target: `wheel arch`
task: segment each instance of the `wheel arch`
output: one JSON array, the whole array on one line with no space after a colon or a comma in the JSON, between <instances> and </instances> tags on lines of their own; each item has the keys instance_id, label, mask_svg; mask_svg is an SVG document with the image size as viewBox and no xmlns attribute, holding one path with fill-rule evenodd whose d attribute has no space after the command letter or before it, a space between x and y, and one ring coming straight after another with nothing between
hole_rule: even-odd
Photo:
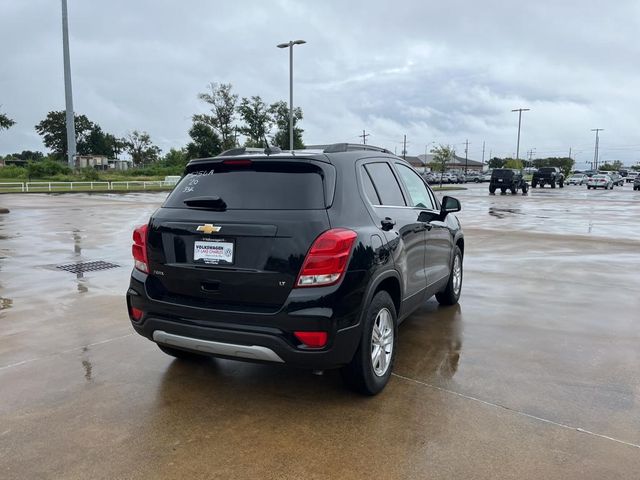
<instances>
[{"instance_id":1,"label":"wheel arch","mask_svg":"<svg viewBox=\"0 0 640 480\"><path fill-rule=\"evenodd\" d=\"M380 273L371 280L362 305L362 313L359 321L362 322L363 317L366 313L366 309L373 298L379 291L386 291L391 297L396 309L396 315L400 317L400 310L402 303L402 285L400 279L400 275L396 270L392 269Z\"/></svg>"}]
</instances>

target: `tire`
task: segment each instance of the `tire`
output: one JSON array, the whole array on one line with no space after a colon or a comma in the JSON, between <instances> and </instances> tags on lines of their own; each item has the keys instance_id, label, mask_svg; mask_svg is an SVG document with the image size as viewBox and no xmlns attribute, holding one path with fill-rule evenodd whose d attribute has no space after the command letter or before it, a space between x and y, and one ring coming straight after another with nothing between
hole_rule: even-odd
<instances>
[{"instance_id":1,"label":"tire","mask_svg":"<svg viewBox=\"0 0 640 480\"><path fill-rule=\"evenodd\" d=\"M589 191L592 187L591 186L587 186L587 188Z\"/></svg>"},{"instance_id":2,"label":"tire","mask_svg":"<svg viewBox=\"0 0 640 480\"><path fill-rule=\"evenodd\" d=\"M480 180L476 178L475 180L474 178L474 183L480 183Z\"/></svg>"},{"instance_id":3,"label":"tire","mask_svg":"<svg viewBox=\"0 0 640 480\"><path fill-rule=\"evenodd\" d=\"M204 359L209 356L178 349L171 347L165 345L157 344L160 350L166 354L182 360L192 361L196 361Z\"/></svg>"},{"instance_id":4,"label":"tire","mask_svg":"<svg viewBox=\"0 0 640 480\"><path fill-rule=\"evenodd\" d=\"M522 186L522 195L526 195L528 192L528 187L526 183Z\"/></svg>"},{"instance_id":5,"label":"tire","mask_svg":"<svg viewBox=\"0 0 640 480\"><path fill-rule=\"evenodd\" d=\"M551 188L554 189L556 188L556 184L555 181L552 181L550 184Z\"/></svg>"},{"instance_id":6,"label":"tire","mask_svg":"<svg viewBox=\"0 0 640 480\"><path fill-rule=\"evenodd\" d=\"M535 189L537 185L536 182L532 182L532 183L531 187Z\"/></svg>"},{"instance_id":7,"label":"tire","mask_svg":"<svg viewBox=\"0 0 640 480\"><path fill-rule=\"evenodd\" d=\"M511 193L515 195L517 193L518 189L517 187L511 187L510 189Z\"/></svg>"},{"instance_id":8,"label":"tire","mask_svg":"<svg viewBox=\"0 0 640 480\"><path fill-rule=\"evenodd\" d=\"M490 184L489 189L490 194L494 194L496 190L496 187L492 185L491 186Z\"/></svg>"},{"instance_id":9,"label":"tire","mask_svg":"<svg viewBox=\"0 0 640 480\"><path fill-rule=\"evenodd\" d=\"M502 187L500 188L501 194L506 194L506 189L507 191L506 187Z\"/></svg>"},{"instance_id":10,"label":"tire","mask_svg":"<svg viewBox=\"0 0 640 480\"><path fill-rule=\"evenodd\" d=\"M449 279L445 288L443 291L436 293L436 298L440 305L454 305L458 302L461 292L463 276L463 258L460 249L456 246L453 252L454 253L453 257L452 266Z\"/></svg>"},{"instance_id":11,"label":"tire","mask_svg":"<svg viewBox=\"0 0 640 480\"><path fill-rule=\"evenodd\" d=\"M562 188L564 188L564 182L561 180L559 183L559 187Z\"/></svg>"},{"instance_id":12,"label":"tire","mask_svg":"<svg viewBox=\"0 0 640 480\"><path fill-rule=\"evenodd\" d=\"M342 368L341 372L344 382L351 388L365 395L377 395L387 384L391 374L396 354L397 332L397 317L394 304L389 294L385 291L379 291L370 302L364 317L360 343L351 362L346 366ZM377 333L380 324L385 325L383 337L387 343L382 348L379 341L376 345L376 337L380 338L379 334L374 335L374 329ZM380 352L377 363L373 359L376 351Z\"/></svg>"}]
</instances>

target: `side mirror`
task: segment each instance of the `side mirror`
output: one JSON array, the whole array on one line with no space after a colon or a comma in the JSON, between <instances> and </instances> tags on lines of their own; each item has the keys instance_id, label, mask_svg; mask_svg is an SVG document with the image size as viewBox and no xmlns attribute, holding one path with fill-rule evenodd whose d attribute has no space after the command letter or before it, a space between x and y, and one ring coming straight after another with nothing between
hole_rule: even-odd
<instances>
[{"instance_id":1,"label":"side mirror","mask_svg":"<svg viewBox=\"0 0 640 480\"><path fill-rule=\"evenodd\" d=\"M457 212L461 210L461 206L460 201L453 197L443 196L442 203L440 213L442 218L446 217L447 214Z\"/></svg>"}]
</instances>

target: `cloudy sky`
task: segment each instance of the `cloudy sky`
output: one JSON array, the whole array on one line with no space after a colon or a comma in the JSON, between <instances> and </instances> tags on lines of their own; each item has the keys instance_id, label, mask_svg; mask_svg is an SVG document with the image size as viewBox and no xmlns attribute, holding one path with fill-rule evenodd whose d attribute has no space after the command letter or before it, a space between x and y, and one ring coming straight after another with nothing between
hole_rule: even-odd
<instances>
[{"instance_id":1,"label":"cloudy sky","mask_svg":"<svg viewBox=\"0 0 640 480\"><path fill-rule=\"evenodd\" d=\"M403 135L407 135L409 154L421 154L431 142L451 144L463 155L465 139L469 139L469 158L480 159L485 141L486 155L511 156L516 150L517 114L510 111L521 106L532 110L523 114L521 157L533 147L536 156L568 155L570 146L579 164L593 159L594 127L602 128L600 160L620 159L630 164L640 161L640 1L619 0L605 4L594 0L485 1L355 0L294 1L114 0L100 2L68 0L75 110L119 136L134 129L146 130L163 151L186 144L191 115L205 110L196 95L210 82L231 82L239 96L259 95L269 102L288 98L288 56L274 45L298 37L309 42L295 49L295 103L304 110L305 143L358 142L363 128L370 134L368 142L401 152ZM0 154L44 148L33 127L51 110L64 109L60 0L0 0L0 109L18 122L11 130L0 132Z\"/></svg>"}]
</instances>

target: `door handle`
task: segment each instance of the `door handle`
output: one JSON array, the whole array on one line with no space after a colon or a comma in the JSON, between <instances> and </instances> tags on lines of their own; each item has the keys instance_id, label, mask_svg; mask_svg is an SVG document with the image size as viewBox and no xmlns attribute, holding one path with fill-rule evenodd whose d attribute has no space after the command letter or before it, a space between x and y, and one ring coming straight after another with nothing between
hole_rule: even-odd
<instances>
[{"instance_id":1,"label":"door handle","mask_svg":"<svg viewBox=\"0 0 640 480\"><path fill-rule=\"evenodd\" d=\"M381 222L382 230L384 231L388 231L392 229L395 226L396 222L394 221L389 217L385 217Z\"/></svg>"}]
</instances>

